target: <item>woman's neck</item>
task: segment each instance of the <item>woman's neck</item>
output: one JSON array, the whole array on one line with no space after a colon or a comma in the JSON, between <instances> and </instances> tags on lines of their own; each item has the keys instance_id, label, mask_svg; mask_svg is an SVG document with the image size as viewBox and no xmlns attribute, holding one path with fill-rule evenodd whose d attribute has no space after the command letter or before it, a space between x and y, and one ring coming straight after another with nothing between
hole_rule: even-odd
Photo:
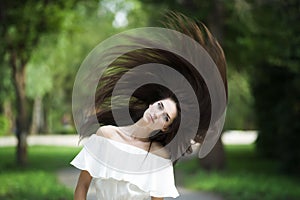
<instances>
[{"instance_id":1,"label":"woman's neck","mask_svg":"<svg viewBox=\"0 0 300 200\"><path fill-rule=\"evenodd\" d=\"M152 132L153 132L149 127L148 129L147 124L142 118L135 123L131 125L127 126L118 127L119 131L120 131L130 137L136 140L145 141L145 142L149 141L149 137L150 137Z\"/></svg>"}]
</instances>

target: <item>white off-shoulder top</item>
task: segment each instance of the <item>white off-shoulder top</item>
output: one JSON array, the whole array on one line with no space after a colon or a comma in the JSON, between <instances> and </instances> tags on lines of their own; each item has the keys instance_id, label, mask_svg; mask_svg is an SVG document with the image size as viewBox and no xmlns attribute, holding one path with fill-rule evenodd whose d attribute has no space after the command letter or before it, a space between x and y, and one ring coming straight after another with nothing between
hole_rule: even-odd
<instances>
[{"instance_id":1,"label":"white off-shoulder top","mask_svg":"<svg viewBox=\"0 0 300 200\"><path fill-rule=\"evenodd\" d=\"M140 148L100 136L94 134L88 139L83 148L75 158L71 162L71 164L79 169L88 171L94 180L98 200L148 200L151 196L158 197L171 197L175 198L179 195L175 185L173 167L171 160L163 158L157 155L148 152Z\"/></svg>"}]
</instances>

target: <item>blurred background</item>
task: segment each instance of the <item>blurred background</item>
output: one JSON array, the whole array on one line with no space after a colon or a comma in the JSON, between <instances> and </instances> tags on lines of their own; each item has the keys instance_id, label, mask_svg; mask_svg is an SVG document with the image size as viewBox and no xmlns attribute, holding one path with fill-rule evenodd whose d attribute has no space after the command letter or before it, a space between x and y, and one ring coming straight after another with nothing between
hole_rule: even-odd
<instances>
[{"instance_id":1,"label":"blurred background","mask_svg":"<svg viewBox=\"0 0 300 200\"><path fill-rule=\"evenodd\" d=\"M149 26L161 26L164 14L170 11L180 12L193 19L204 22L217 39L223 48L227 59L227 71L229 91L229 100L223 138L206 158L200 160L195 156L183 160L176 165L176 179L181 186L193 190L211 192L219 195L224 199L300 199L300 83L300 0L294 0L130 0L71 0L51 1L43 0L37 1L31 0L19 1L1 0L0 6L0 141L9 138L15 138L16 143L0 146L0 199L72 199L72 192L57 181L55 172L59 169L68 166L68 162L78 153L80 147L63 147L59 148L51 146L28 145L28 138L33 136L54 135L77 135L73 122L71 108L73 82L82 61L97 44L111 36L128 29ZM256 140L247 143L239 142L224 142L226 133L234 137L248 137L250 133L255 135ZM50 180L45 184L44 179Z\"/></svg>"}]
</instances>

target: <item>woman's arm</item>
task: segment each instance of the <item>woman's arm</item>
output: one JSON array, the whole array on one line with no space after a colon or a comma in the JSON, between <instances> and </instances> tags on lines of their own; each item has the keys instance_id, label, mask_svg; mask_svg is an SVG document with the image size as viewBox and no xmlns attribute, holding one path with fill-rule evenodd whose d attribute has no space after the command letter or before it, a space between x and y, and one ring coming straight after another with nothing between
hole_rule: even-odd
<instances>
[{"instance_id":1,"label":"woman's arm","mask_svg":"<svg viewBox=\"0 0 300 200\"><path fill-rule=\"evenodd\" d=\"M91 175L86 171L81 171L81 172L79 176L77 184L74 195L74 200L86 200L87 193L92 179Z\"/></svg>"},{"instance_id":2,"label":"woman's arm","mask_svg":"<svg viewBox=\"0 0 300 200\"><path fill-rule=\"evenodd\" d=\"M155 197L151 197L151 200L163 200L164 198Z\"/></svg>"}]
</instances>

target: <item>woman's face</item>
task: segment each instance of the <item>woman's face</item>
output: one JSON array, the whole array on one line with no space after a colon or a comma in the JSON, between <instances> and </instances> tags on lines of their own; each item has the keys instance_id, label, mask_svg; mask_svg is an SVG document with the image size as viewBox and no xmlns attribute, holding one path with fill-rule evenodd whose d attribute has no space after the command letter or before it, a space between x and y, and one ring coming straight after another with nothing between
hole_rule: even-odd
<instances>
[{"instance_id":1,"label":"woman's face","mask_svg":"<svg viewBox=\"0 0 300 200\"><path fill-rule=\"evenodd\" d=\"M163 131L167 129L167 128L173 121L176 117L177 116L177 112L176 103L172 100L168 98L156 102L150 105L148 109L144 112L143 119L148 123L147 127L151 128L153 130L161 130Z\"/></svg>"}]
</instances>

